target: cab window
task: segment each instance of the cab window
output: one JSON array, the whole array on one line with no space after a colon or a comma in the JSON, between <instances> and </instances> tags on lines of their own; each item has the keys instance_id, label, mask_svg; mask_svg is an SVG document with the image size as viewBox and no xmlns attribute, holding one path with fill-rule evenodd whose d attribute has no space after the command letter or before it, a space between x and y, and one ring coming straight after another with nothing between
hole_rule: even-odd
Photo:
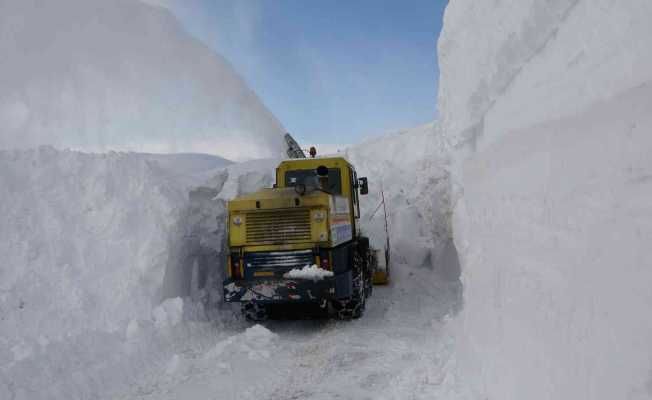
<instances>
[{"instance_id":1,"label":"cab window","mask_svg":"<svg viewBox=\"0 0 652 400\"><path fill-rule=\"evenodd\" d=\"M299 184L303 184L307 187L317 187L319 180L316 171L313 169L309 169L305 170L291 170L285 172L285 187L291 187ZM329 168L328 173L328 186L325 190L333 194L342 195L341 172L339 168Z\"/></svg>"}]
</instances>

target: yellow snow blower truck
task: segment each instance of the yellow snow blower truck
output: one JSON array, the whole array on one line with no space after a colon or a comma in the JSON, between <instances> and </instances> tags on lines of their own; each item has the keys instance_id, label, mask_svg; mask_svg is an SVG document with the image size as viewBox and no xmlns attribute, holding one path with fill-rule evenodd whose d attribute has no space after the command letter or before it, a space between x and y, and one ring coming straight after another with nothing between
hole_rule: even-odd
<instances>
[{"instance_id":1,"label":"yellow snow blower truck","mask_svg":"<svg viewBox=\"0 0 652 400\"><path fill-rule=\"evenodd\" d=\"M370 248L369 239L360 233L360 196L368 193L368 178L358 177L353 166L343 157L293 159L282 161L276 170L276 183L274 187L238 197L228 202L228 240L227 277L223 284L225 302L241 302L243 315L250 321L260 321L268 318L270 307L289 304L312 303L342 319L358 318L364 313L366 298L372 293L372 278L378 262L378 254Z\"/></svg>"}]
</instances>

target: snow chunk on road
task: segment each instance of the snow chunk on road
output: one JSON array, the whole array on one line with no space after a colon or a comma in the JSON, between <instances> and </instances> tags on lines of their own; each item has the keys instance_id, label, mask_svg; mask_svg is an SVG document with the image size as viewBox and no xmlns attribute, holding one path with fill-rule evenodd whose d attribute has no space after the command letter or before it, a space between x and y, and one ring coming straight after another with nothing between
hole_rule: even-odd
<instances>
[{"instance_id":1,"label":"snow chunk on road","mask_svg":"<svg viewBox=\"0 0 652 400\"><path fill-rule=\"evenodd\" d=\"M257 324L245 330L244 335L247 342L251 344L255 343L259 345L266 345L271 343L278 335L274 333L270 330L262 325Z\"/></svg>"},{"instance_id":2,"label":"snow chunk on road","mask_svg":"<svg viewBox=\"0 0 652 400\"><path fill-rule=\"evenodd\" d=\"M270 349L274 347L274 343L278 339L278 335L261 325L257 324L247 329L244 333L244 342L242 345L241 351L247 354L248 359L253 361L270 358L271 354Z\"/></svg>"},{"instance_id":3,"label":"snow chunk on road","mask_svg":"<svg viewBox=\"0 0 652 400\"><path fill-rule=\"evenodd\" d=\"M242 333L230 337L217 343L204 357L204 361L208 361L212 364L216 359L227 360L233 358L234 355L242 354L246 354L248 360L258 360L270 358L271 354L270 349L274 347L274 343L278 340L278 335L261 325L257 324L247 329Z\"/></svg>"},{"instance_id":4,"label":"snow chunk on road","mask_svg":"<svg viewBox=\"0 0 652 400\"><path fill-rule=\"evenodd\" d=\"M300 269L298 268L293 269L282 276L287 279L295 279L308 280L319 281L327 277L333 277L333 272L321 268L314 264L312 266L308 265Z\"/></svg>"}]
</instances>

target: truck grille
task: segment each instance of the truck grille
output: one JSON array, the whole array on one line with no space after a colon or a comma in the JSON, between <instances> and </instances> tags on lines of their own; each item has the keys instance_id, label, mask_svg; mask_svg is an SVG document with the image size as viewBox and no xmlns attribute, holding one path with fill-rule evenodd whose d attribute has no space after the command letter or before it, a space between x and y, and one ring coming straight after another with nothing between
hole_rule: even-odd
<instances>
[{"instance_id":1,"label":"truck grille","mask_svg":"<svg viewBox=\"0 0 652 400\"><path fill-rule=\"evenodd\" d=\"M246 239L248 243L279 244L309 242L311 238L310 215L310 209L290 209L267 211L262 211L250 212L246 214Z\"/></svg>"},{"instance_id":2,"label":"truck grille","mask_svg":"<svg viewBox=\"0 0 652 400\"><path fill-rule=\"evenodd\" d=\"M245 265L249 268L253 268L265 270L282 269L302 268L308 265L314 264L315 260L312 250L304 250L300 251L272 252L248 253L245 254Z\"/></svg>"}]
</instances>

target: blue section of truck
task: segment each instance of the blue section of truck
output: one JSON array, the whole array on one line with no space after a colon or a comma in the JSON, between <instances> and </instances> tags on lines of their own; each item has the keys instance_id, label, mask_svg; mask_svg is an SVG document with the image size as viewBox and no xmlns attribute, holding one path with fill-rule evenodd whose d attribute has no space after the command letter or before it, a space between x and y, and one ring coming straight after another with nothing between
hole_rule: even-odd
<instances>
[{"instance_id":1,"label":"blue section of truck","mask_svg":"<svg viewBox=\"0 0 652 400\"><path fill-rule=\"evenodd\" d=\"M346 272L335 276L335 298L339 299L344 298L351 296L352 292L352 274L350 270Z\"/></svg>"},{"instance_id":2,"label":"blue section of truck","mask_svg":"<svg viewBox=\"0 0 652 400\"><path fill-rule=\"evenodd\" d=\"M256 273L274 273L273 277L282 278L283 274L293 269L309 266L315 263L315 253L310 249L305 250L270 252L249 252L244 254L244 276L246 280L257 279Z\"/></svg>"},{"instance_id":3,"label":"blue section of truck","mask_svg":"<svg viewBox=\"0 0 652 400\"><path fill-rule=\"evenodd\" d=\"M335 274L338 275L345 272L350 270L352 266L353 256L353 245L349 243L337 247L332 250L332 267Z\"/></svg>"},{"instance_id":4,"label":"blue section of truck","mask_svg":"<svg viewBox=\"0 0 652 400\"><path fill-rule=\"evenodd\" d=\"M263 252L252 252L244 253L242 257L244 277L236 280L230 278L224 281L224 301L229 302L255 301L260 302L295 302L318 301L325 299L339 299L351 296L352 290L352 274L351 269L353 257L353 245L349 243L330 249L312 249L289 251ZM284 274L293 269L299 269L315 263L318 253L325 260L332 261L332 268L335 276L316 281L310 280L289 279L283 278Z\"/></svg>"}]
</instances>

